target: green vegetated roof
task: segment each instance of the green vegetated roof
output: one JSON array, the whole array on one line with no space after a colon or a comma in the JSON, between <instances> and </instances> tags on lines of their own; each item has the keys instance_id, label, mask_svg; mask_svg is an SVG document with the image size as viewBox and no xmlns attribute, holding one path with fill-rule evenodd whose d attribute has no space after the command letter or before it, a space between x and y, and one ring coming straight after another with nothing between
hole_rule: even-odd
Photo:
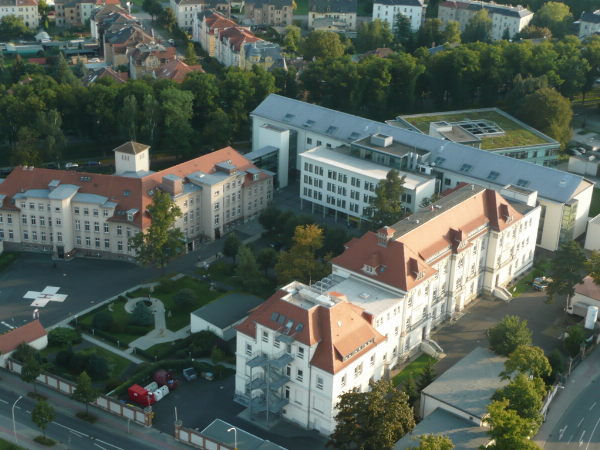
<instances>
[{"instance_id":1,"label":"green vegetated roof","mask_svg":"<svg viewBox=\"0 0 600 450\"><path fill-rule=\"evenodd\" d=\"M453 113L411 116L403 116L403 119L416 127L425 134L429 134L429 124L436 121L458 122L468 119L474 120L483 119L495 122L506 134L494 137L486 137L482 139L481 149L485 150L489 150L550 143L549 141L533 133L514 120L496 111L491 110L487 111L468 111L468 110Z\"/></svg>"}]
</instances>

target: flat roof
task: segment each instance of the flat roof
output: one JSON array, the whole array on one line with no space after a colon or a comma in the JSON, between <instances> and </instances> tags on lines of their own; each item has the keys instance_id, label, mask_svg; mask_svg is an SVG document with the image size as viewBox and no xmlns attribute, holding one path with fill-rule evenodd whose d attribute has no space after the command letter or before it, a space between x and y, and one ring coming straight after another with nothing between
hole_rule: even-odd
<instances>
[{"instance_id":1,"label":"flat roof","mask_svg":"<svg viewBox=\"0 0 600 450\"><path fill-rule=\"evenodd\" d=\"M248 316L249 311L262 304L264 300L253 295L237 293L232 293L219 298L191 313L193 315L200 318L221 329L225 328Z\"/></svg>"},{"instance_id":2,"label":"flat roof","mask_svg":"<svg viewBox=\"0 0 600 450\"><path fill-rule=\"evenodd\" d=\"M320 147L301 153L300 156L324 163L334 165L343 170L343 169L372 178L381 180L386 178L387 174L391 169L383 165L357 158L349 155L349 147L343 147L335 149L329 149L321 147ZM405 176L405 180L404 187L412 190L431 179L429 176L421 176L413 172L409 172L399 171L400 177Z\"/></svg>"},{"instance_id":3,"label":"flat roof","mask_svg":"<svg viewBox=\"0 0 600 450\"><path fill-rule=\"evenodd\" d=\"M237 429L237 448L247 450L286 450L284 448L270 442L257 437L245 431L238 427L234 427ZM234 448L236 435L232 432L226 431L234 426L219 419L217 419L201 432L204 435L230 447L230 448Z\"/></svg>"},{"instance_id":4,"label":"flat roof","mask_svg":"<svg viewBox=\"0 0 600 450\"><path fill-rule=\"evenodd\" d=\"M491 402L491 397L496 390L509 384L509 380L501 380L500 373L505 369L504 364L506 358L502 357L483 347L478 347L463 358L422 391L424 394L464 412L482 419L487 412L487 407Z\"/></svg>"},{"instance_id":5,"label":"flat roof","mask_svg":"<svg viewBox=\"0 0 600 450\"><path fill-rule=\"evenodd\" d=\"M429 129L430 123L442 121L448 122L457 125L456 122L461 122L467 120L475 121L480 120L488 120L494 122L505 132L504 135L485 137L481 137L481 150L496 150L504 148L512 148L532 145L551 144L558 144L556 141L513 117L496 108L470 110L399 116L404 120L425 134L429 134Z\"/></svg>"},{"instance_id":6,"label":"flat roof","mask_svg":"<svg viewBox=\"0 0 600 450\"><path fill-rule=\"evenodd\" d=\"M376 316L388 310L401 301L403 297L390 291L377 287L372 284L363 282L353 277L350 277L332 287L329 291L333 291L345 295L349 302L364 309L368 312Z\"/></svg>"},{"instance_id":7,"label":"flat roof","mask_svg":"<svg viewBox=\"0 0 600 450\"><path fill-rule=\"evenodd\" d=\"M354 142L354 144L380 151L385 153L392 154L398 156L402 156L406 155L410 153L416 153L419 155L425 155L429 153L428 151L421 150L417 148L406 145L394 139L391 144L387 146L380 146L372 143L372 136L368 136ZM373 136L383 138L391 137L388 135L383 135L378 133Z\"/></svg>"},{"instance_id":8,"label":"flat roof","mask_svg":"<svg viewBox=\"0 0 600 450\"><path fill-rule=\"evenodd\" d=\"M395 444L392 450L404 450L412 447L417 448L419 444L418 436L425 435L446 436L451 439L455 449L460 450L476 450L487 445L491 441L487 434L487 428L476 426L474 423L459 417L441 408L438 408L423 420L414 428L412 432L406 435Z\"/></svg>"}]
</instances>

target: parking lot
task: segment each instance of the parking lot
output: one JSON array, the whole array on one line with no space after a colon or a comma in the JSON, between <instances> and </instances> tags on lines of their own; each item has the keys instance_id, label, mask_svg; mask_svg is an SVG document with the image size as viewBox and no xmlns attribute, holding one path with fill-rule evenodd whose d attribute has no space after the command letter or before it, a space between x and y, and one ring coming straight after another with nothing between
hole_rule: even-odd
<instances>
[{"instance_id":1,"label":"parking lot","mask_svg":"<svg viewBox=\"0 0 600 450\"><path fill-rule=\"evenodd\" d=\"M231 375L223 380L208 381L200 378L188 382L179 374L180 386L158 402L152 405L154 413L153 426L163 432L170 434L174 434L175 411L177 407L177 418L183 421L184 427L201 431L213 422L215 417L256 436L275 443L289 450L325 450L326 439L313 430L305 430L286 421L281 421L267 431L238 416L245 408L233 401L233 394L235 390L235 376Z\"/></svg>"}]
</instances>

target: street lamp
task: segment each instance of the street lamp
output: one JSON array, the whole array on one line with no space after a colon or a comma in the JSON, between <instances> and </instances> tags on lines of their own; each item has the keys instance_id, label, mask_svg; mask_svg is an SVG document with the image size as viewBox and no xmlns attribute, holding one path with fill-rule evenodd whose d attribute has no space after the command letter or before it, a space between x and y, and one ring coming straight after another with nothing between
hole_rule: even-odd
<instances>
[{"instance_id":1,"label":"street lamp","mask_svg":"<svg viewBox=\"0 0 600 450\"><path fill-rule=\"evenodd\" d=\"M23 396L19 396L19 397L15 402L13 405L12 409L13 425L15 438L15 442L16 446L18 444L17 440L16 425L14 413L14 410L17 403L22 397Z\"/></svg>"},{"instance_id":2,"label":"street lamp","mask_svg":"<svg viewBox=\"0 0 600 450\"><path fill-rule=\"evenodd\" d=\"M227 430L229 432L233 430L234 432L234 449L237 450L237 429L234 427L231 428Z\"/></svg>"}]
</instances>

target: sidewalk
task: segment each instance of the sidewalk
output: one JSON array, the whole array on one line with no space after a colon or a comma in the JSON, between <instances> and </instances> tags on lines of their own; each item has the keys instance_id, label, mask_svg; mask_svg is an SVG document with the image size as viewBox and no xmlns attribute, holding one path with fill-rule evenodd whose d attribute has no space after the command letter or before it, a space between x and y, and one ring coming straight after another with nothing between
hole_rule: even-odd
<instances>
[{"instance_id":1,"label":"sidewalk","mask_svg":"<svg viewBox=\"0 0 600 450\"><path fill-rule=\"evenodd\" d=\"M83 332L82 338L87 341L93 343L93 344L108 350L133 362L137 364L144 362L144 361L125 352L120 350L97 339Z\"/></svg>"},{"instance_id":2,"label":"sidewalk","mask_svg":"<svg viewBox=\"0 0 600 450\"><path fill-rule=\"evenodd\" d=\"M190 449L187 445L177 442L172 435L165 434L153 428L146 428L131 421L130 428L129 438L133 439L158 448L173 450ZM85 412L85 405L72 400L67 396L59 393L43 385L38 384L37 388L39 393L47 397L50 404L56 409L70 416L74 416L78 412ZM94 406L90 406L90 411L99 418L95 425L98 428L114 434L127 436L127 421L103 410ZM19 395L26 396L28 392L32 391L32 385L23 382L18 375L17 375L2 369L1 373L2 379L2 386L6 389L10 389Z\"/></svg>"},{"instance_id":3,"label":"sidewalk","mask_svg":"<svg viewBox=\"0 0 600 450\"><path fill-rule=\"evenodd\" d=\"M597 379L600 374L600 350L596 349L592 354L583 361L580 364L572 373L565 384L564 389L560 389L555 398L550 405L548 414L545 421L536 435L534 440L540 447L544 447L552 431L570 405L585 388L591 383Z\"/></svg>"}]
</instances>

